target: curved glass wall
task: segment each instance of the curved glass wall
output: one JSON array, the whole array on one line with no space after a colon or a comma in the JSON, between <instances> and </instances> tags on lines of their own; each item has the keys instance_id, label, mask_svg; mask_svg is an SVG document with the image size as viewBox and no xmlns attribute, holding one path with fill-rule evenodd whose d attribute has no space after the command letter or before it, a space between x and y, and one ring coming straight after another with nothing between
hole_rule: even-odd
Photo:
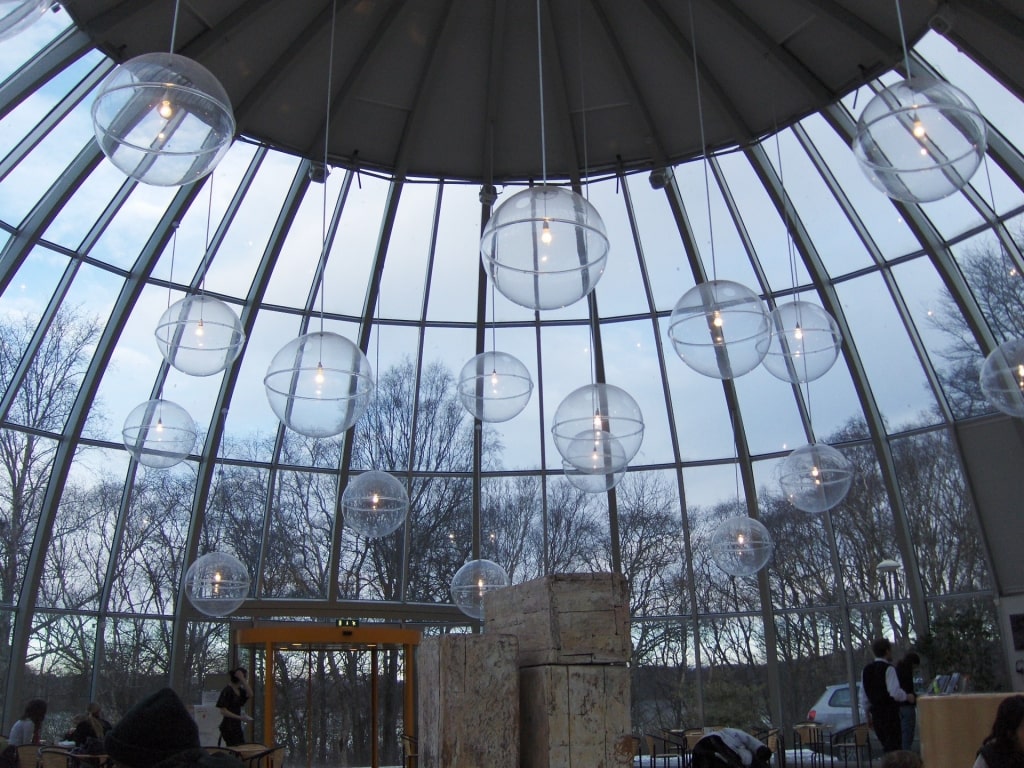
<instances>
[{"instance_id":1,"label":"curved glass wall","mask_svg":"<svg viewBox=\"0 0 1024 768\"><path fill-rule=\"evenodd\" d=\"M57 738L73 713L95 697L114 715L155 685L171 681L189 702L220 685L231 654L229 620L207 620L183 598L183 571L206 551L231 551L250 568L250 596L233 618L404 623L428 632L474 628L449 601L450 578L466 560L481 557L500 562L515 583L557 572L617 570L628 576L633 623L634 727L641 729L721 723L757 728L800 721L826 684L851 680L871 639L880 634L929 650L927 673L969 672L979 687L1008 688L994 607L991 567L960 456L955 424L992 413L977 387L977 369L991 345L1020 334L1020 244L1024 240L1021 103L939 35L923 39L914 55L974 95L997 136L985 167L962 194L921 206L894 205L864 179L847 148L857 109L895 73L755 145L669 168L664 187L639 174L594 181L584 190L607 224L612 257L591 299L537 315L494 294L480 275L478 187L442 180L392 179L334 168L325 184L310 182L310 163L240 138L213 175L193 187L166 189L133 184L101 158L89 121L90 93L113 64L86 46L59 11L0 48L0 628L0 682L8 726L29 694L49 698L48 736ZM845 341L838 363L820 380L795 388L762 369L730 382L701 377L675 357L665 332L674 304L701 273L746 284L774 304L797 298L823 305L838 320ZM366 416L337 439L310 439L282 427L267 403L263 380L273 355L297 335L322 328L359 343L376 373L377 387ZM358 655L323 651L275 658L289 712L278 735L299 759L365 761L367 724L357 718L367 661ZM549 425L565 395L595 380L623 387L641 404L646 428L642 446L615 492L587 494L567 482ZM152 334L168 304L199 290L230 304L248 333L242 357L223 374L192 378L163 363ZM512 421L478 426L459 403L454 382L467 359L490 348L513 354L529 368L536 387L527 408ZM780 460L814 438L839 448L856 469L846 500L824 515L802 513L785 502L776 480ZM170 469L149 469L132 460L120 437L125 418L136 405L159 396L183 406L197 423L200 436L186 461ZM384 539L366 540L339 523L339 496L355 473L386 469L407 485L412 505L406 525ZM708 542L722 520L740 513L760 518L776 543L773 559L757 577L728 577L712 560ZM399 748L401 661L387 655L389 702L385 759ZM948 644L966 630L986 652L971 669L948 670Z\"/></svg>"}]
</instances>

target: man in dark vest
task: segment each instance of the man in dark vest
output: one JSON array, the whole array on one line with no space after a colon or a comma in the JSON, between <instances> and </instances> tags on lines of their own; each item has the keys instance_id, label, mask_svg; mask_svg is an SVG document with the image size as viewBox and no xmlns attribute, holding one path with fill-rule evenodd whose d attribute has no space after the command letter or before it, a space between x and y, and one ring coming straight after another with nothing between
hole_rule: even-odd
<instances>
[{"instance_id":1,"label":"man in dark vest","mask_svg":"<svg viewBox=\"0 0 1024 768\"><path fill-rule=\"evenodd\" d=\"M914 693L908 693L901 688L895 668L892 663L892 643L887 639L881 638L874 641L872 645L874 660L863 668L862 676L861 707L867 712L868 722L872 727L885 753L901 749L901 726L899 708L900 703L915 703L916 699Z\"/></svg>"}]
</instances>

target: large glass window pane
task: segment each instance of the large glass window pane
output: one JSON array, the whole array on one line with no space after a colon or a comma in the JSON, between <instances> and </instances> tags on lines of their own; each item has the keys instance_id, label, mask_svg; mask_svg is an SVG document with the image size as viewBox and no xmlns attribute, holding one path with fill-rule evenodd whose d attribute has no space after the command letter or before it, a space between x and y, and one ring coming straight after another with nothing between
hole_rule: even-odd
<instances>
[{"instance_id":1,"label":"large glass window pane","mask_svg":"<svg viewBox=\"0 0 1024 768\"><path fill-rule=\"evenodd\" d=\"M847 322L857 343L856 348L872 387L872 393L884 418L887 431L894 432L917 424L935 409L935 401L923 372L920 361L895 306L890 298L889 290L879 274L873 273L836 285Z\"/></svg>"},{"instance_id":2,"label":"large glass window pane","mask_svg":"<svg viewBox=\"0 0 1024 768\"><path fill-rule=\"evenodd\" d=\"M430 279L427 322L444 321L470 322L475 321L478 303L479 281L481 273L479 226L475 226L480 219L479 187L475 185L449 183L443 187L433 269ZM486 318L491 318L491 304L492 288L489 282L486 286ZM420 232L421 240L426 232Z\"/></svg>"},{"instance_id":3,"label":"large glass window pane","mask_svg":"<svg viewBox=\"0 0 1024 768\"><path fill-rule=\"evenodd\" d=\"M703 662L714 670L714 685L704 685L704 719L707 724L727 724L750 731L758 730L771 720L765 664L764 632L761 617L704 618L698 626Z\"/></svg>"},{"instance_id":4,"label":"large glass window pane","mask_svg":"<svg viewBox=\"0 0 1024 768\"><path fill-rule=\"evenodd\" d=\"M584 193L592 205L596 207L604 222L609 240L609 249L607 266L596 288L596 295L601 314L606 317L646 313L650 310L639 266L635 243L624 203L624 198L613 181L605 181L584 187Z\"/></svg>"},{"instance_id":5,"label":"large glass window pane","mask_svg":"<svg viewBox=\"0 0 1024 768\"><path fill-rule=\"evenodd\" d=\"M676 180L689 220L707 279L731 280L741 283L757 293L761 292L745 248L714 176L701 160L676 166ZM707 207L709 195L711 206L710 214Z\"/></svg>"},{"instance_id":6,"label":"large glass window pane","mask_svg":"<svg viewBox=\"0 0 1024 768\"><path fill-rule=\"evenodd\" d=\"M387 182L373 176L360 176L358 182L353 179L339 223L331 256L327 264L322 287L325 311L361 317L365 309L368 284L377 254L378 242L390 187ZM314 309L319 309L320 297L318 293Z\"/></svg>"},{"instance_id":7,"label":"large glass window pane","mask_svg":"<svg viewBox=\"0 0 1024 768\"><path fill-rule=\"evenodd\" d=\"M632 682L631 703L632 708L631 719L634 727L644 733L687 726L697 726L694 717L697 706L692 630L687 621L639 620L634 619L631 624L633 651L630 665Z\"/></svg>"},{"instance_id":8,"label":"large glass window pane","mask_svg":"<svg viewBox=\"0 0 1024 768\"><path fill-rule=\"evenodd\" d=\"M326 599L329 587L328 565L336 510L337 475L333 473L283 472L276 473L269 534L264 553L263 595L275 598L310 599ZM248 536L251 547L259 547L263 501L258 494L253 493L247 516L260 515L253 521L260 524L251 527L254 536ZM228 517L236 526L240 516L236 512Z\"/></svg>"},{"instance_id":9,"label":"large glass window pane","mask_svg":"<svg viewBox=\"0 0 1024 768\"><path fill-rule=\"evenodd\" d=\"M434 217L438 188L432 184L405 184L388 245L377 303L376 311L380 316L405 320L419 320L423 313L425 285L432 242L428 234L434 230ZM450 255L438 253L433 258L447 260ZM460 298L459 305L469 297ZM468 221L473 221L473 216L467 215Z\"/></svg>"},{"instance_id":10,"label":"large glass window pane","mask_svg":"<svg viewBox=\"0 0 1024 768\"><path fill-rule=\"evenodd\" d=\"M626 178L623 183L628 185L639 232L643 257L656 307L659 312L670 312L680 297L695 284L684 249L682 239L668 203L665 190L653 189L643 176L634 175Z\"/></svg>"},{"instance_id":11,"label":"large glass window pane","mask_svg":"<svg viewBox=\"0 0 1024 768\"><path fill-rule=\"evenodd\" d=\"M212 261L205 280L205 288L211 292L238 296L247 290L268 245L268 240L276 223L276 217L267 215L266 211L276 211L280 209L290 188L298 162L295 158L279 153L271 153L266 156L218 249L216 257ZM195 205L204 208L206 201L201 193Z\"/></svg>"},{"instance_id":12,"label":"large glass window pane","mask_svg":"<svg viewBox=\"0 0 1024 768\"><path fill-rule=\"evenodd\" d=\"M79 104L58 123L12 170L0 183L0 219L15 224L19 224L52 185L67 185L73 180L64 177L67 168L74 158L93 138L89 104L83 102Z\"/></svg>"},{"instance_id":13,"label":"large glass window pane","mask_svg":"<svg viewBox=\"0 0 1024 768\"><path fill-rule=\"evenodd\" d=\"M123 521L113 576L109 610L140 615L172 616L178 588L181 582L185 540L188 530L195 483L195 465L185 462L169 470L153 470L140 468L134 482L127 513ZM159 651L169 655L169 647Z\"/></svg>"},{"instance_id":14,"label":"large glass window pane","mask_svg":"<svg viewBox=\"0 0 1024 768\"><path fill-rule=\"evenodd\" d=\"M913 252L921 248L921 244L907 225L898 209L891 199L882 193L867 179L845 139L835 132L821 115L812 115L799 123L807 133L817 150L824 158L828 168L849 200L856 214L871 236L874 245L885 259L889 259Z\"/></svg>"},{"instance_id":15,"label":"large glass window pane","mask_svg":"<svg viewBox=\"0 0 1024 768\"><path fill-rule=\"evenodd\" d=\"M958 304L954 302L931 261L925 257L894 266L893 272L912 318L939 380L943 385L948 404L956 417L965 417L988 409L980 404L982 397L978 380L982 357L981 351Z\"/></svg>"},{"instance_id":16,"label":"large glass window pane","mask_svg":"<svg viewBox=\"0 0 1024 768\"><path fill-rule=\"evenodd\" d=\"M981 541L960 460L956 455L954 443L948 431L942 430L902 437L891 442L899 486L906 506L925 596L939 596L964 592L981 592L992 588L986 553Z\"/></svg>"},{"instance_id":17,"label":"large glass window pane","mask_svg":"<svg viewBox=\"0 0 1024 768\"><path fill-rule=\"evenodd\" d=\"M778 139L782 160L782 176L785 181L786 191L795 209L793 213L805 228L827 272L834 277L864 268L872 264L872 258L850 222L806 153L797 141L791 130L779 133ZM772 163L778 163L775 153L768 153Z\"/></svg>"},{"instance_id":18,"label":"large glass window pane","mask_svg":"<svg viewBox=\"0 0 1024 768\"><path fill-rule=\"evenodd\" d=\"M793 267L797 284L807 284L810 280L802 260L796 252L791 239L792 216L787 216L785 220L779 214L767 191L752 167L745 154L734 153L721 156L720 164L731 194L734 199L743 223L771 289L776 291L792 288L794 280ZM774 154L774 143L768 150Z\"/></svg>"}]
</instances>

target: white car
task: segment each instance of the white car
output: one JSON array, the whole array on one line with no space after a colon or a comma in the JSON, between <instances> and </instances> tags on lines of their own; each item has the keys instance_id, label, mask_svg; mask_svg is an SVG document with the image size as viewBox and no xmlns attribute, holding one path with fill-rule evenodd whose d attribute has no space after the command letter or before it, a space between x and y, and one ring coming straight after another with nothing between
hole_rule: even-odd
<instances>
[{"instance_id":1,"label":"white car","mask_svg":"<svg viewBox=\"0 0 1024 768\"><path fill-rule=\"evenodd\" d=\"M861 684L857 682L857 696L851 701L850 690L847 683L828 685L823 693L807 713L807 721L819 724L833 732L852 726L854 721L852 706L858 706Z\"/></svg>"}]
</instances>

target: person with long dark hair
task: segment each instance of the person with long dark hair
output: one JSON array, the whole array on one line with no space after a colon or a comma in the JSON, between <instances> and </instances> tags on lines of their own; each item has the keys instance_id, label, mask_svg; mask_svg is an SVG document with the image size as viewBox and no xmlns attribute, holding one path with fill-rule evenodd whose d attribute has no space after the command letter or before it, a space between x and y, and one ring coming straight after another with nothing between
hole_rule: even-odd
<instances>
[{"instance_id":1,"label":"person with long dark hair","mask_svg":"<svg viewBox=\"0 0 1024 768\"><path fill-rule=\"evenodd\" d=\"M999 705L990 733L983 742L977 754L974 768L1024 768L1024 695L1013 695L1003 700Z\"/></svg>"},{"instance_id":2,"label":"person with long dark hair","mask_svg":"<svg viewBox=\"0 0 1024 768\"><path fill-rule=\"evenodd\" d=\"M245 705L252 695L252 690L249 686L247 679L247 670L243 667L238 667L229 671L229 684L222 690L216 703L217 707L222 715L222 720L219 726L222 742L227 746L235 746L245 742L242 724L253 721L251 717L242 711Z\"/></svg>"},{"instance_id":3,"label":"person with long dark hair","mask_svg":"<svg viewBox=\"0 0 1024 768\"><path fill-rule=\"evenodd\" d=\"M17 746L40 743L41 729L47 710L47 704L45 700L36 698L28 701L23 714L19 720L11 727L8 742L11 745Z\"/></svg>"}]
</instances>

